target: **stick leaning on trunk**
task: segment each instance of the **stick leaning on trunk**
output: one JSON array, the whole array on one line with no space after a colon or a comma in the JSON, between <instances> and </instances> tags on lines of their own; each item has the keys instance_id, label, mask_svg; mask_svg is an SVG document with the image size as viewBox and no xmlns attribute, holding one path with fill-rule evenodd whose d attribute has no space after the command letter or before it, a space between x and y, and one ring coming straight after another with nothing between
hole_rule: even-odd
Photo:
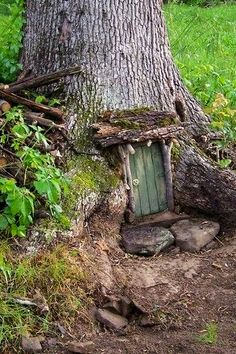
<instances>
[{"instance_id":1,"label":"stick leaning on trunk","mask_svg":"<svg viewBox=\"0 0 236 354\"><path fill-rule=\"evenodd\" d=\"M78 66L73 66L75 67L71 67L64 69L62 69L52 73L46 74L33 78L31 77L20 80L9 85L8 90L9 91L13 93L14 93L27 89L35 88L39 87L53 83L66 76L78 74L82 74L82 69Z\"/></svg>"},{"instance_id":2,"label":"stick leaning on trunk","mask_svg":"<svg viewBox=\"0 0 236 354\"><path fill-rule=\"evenodd\" d=\"M0 89L0 97L8 101L16 104L20 104L28 107L32 109L33 110L47 114L54 118L57 122L62 123L64 123L63 116L64 114L60 109L51 107L41 104L39 104L33 101L14 94L5 89Z\"/></svg>"}]
</instances>

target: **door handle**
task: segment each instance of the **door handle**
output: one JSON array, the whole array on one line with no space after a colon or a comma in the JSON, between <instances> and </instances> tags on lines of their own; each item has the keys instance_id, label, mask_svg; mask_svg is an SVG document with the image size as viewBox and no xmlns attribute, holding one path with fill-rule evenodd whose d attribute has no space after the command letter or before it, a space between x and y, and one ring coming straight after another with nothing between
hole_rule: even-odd
<instances>
[{"instance_id":1,"label":"door handle","mask_svg":"<svg viewBox=\"0 0 236 354\"><path fill-rule=\"evenodd\" d=\"M134 179L133 182L133 186L138 186L140 182L139 179Z\"/></svg>"}]
</instances>

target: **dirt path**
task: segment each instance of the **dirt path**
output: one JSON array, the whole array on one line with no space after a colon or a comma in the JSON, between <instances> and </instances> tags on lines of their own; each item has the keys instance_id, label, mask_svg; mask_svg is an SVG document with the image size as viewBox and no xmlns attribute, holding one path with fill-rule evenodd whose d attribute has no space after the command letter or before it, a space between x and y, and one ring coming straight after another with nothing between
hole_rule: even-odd
<instances>
[{"instance_id":1,"label":"dirt path","mask_svg":"<svg viewBox=\"0 0 236 354\"><path fill-rule=\"evenodd\" d=\"M174 354L182 353L191 354L209 353L230 354L236 353L236 233L229 235L228 239L224 238L217 248L195 254L181 253L174 249L168 253L149 258L127 255L119 246L119 238L116 223L97 214L89 227L90 241L87 240L90 255L94 251L94 283L102 285L102 291L94 294L96 304L99 308L107 301L105 297L125 295L133 300L149 314L146 318L146 323L140 323L141 317L135 316L130 319L128 327L124 333L113 333L91 320L89 324L83 326L83 322L78 321L77 329L70 329L76 339L83 342L90 341L94 342L94 349L89 353L110 354L139 354L143 353ZM51 354L67 353L65 339L62 346L47 349L43 352Z\"/></svg>"},{"instance_id":2,"label":"dirt path","mask_svg":"<svg viewBox=\"0 0 236 354\"><path fill-rule=\"evenodd\" d=\"M138 318L131 321L125 335L119 336L102 329L93 339L95 347L94 353L112 354L117 353L153 353L166 354L171 353L175 354L180 353L220 353L225 354L236 353L236 235L231 235L228 239L223 239L223 244L219 243L216 249L205 251L197 254L177 253L175 249L168 253L155 257L150 258L130 256L121 251L115 242L111 243L104 238L102 242L104 251L108 256L111 265L107 279L114 277L114 287L123 294L127 295L138 303L150 314L148 327L140 327ZM109 229L100 223L100 234L104 236L104 228L108 234ZM105 274L108 269L105 265L103 281L106 277ZM99 227L97 222L97 232ZM212 341L211 345L207 341Z\"/></svg>"}]
</instances>

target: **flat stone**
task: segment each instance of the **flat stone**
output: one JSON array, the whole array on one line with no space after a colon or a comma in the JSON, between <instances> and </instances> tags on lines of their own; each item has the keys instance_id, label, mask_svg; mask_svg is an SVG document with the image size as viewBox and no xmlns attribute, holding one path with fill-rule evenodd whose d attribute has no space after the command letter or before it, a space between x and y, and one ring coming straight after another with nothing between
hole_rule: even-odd
<instances>
[{"instance_id":1,"label":"flat stone","mask_svg":"<svg viewBox=\"0 0 236 354\"><path fill-rule=\"evenodd\" d=\"M23 336L21 341L22 349L27 353L37 353L42 351L42 347L40 341L41 337L29 337Z\"/></svg>"},{"instance_id":2,"label":"flat stone","mask_svg":"<svg viewBox=\"0 0 236 354\"><path fill-rule=\"evenodd\" d=\"M117 314L115 314L106 309L97 309L97 311L95 313L95 318L101 323L107 327L108 328L117 331L124 329L128 324L128 320L125 318Z\"/></svg>"},{"instance_id":3,"label":"flat stone","mask_svg":"<svg viewBox=\"0 0 236 354\"><path fill-rule=\"evenodd\" d=\"M72 341L74 342L69 342L67 345L67 350L72 353L77 353L84 354L91 353L91 352L94 348L94 343L90 341L82 343L80 342Z\"/></svg>"},{"instance_id":4,"label":"flat stone","mask_svg":"<svg viewBox=\"0 0 236 354\"><path fill-rule=\"evenodd\" d=\"M176 239L176 246L183 250L191 252L195 252L200 250L210 242L212 241L215 236L219 233L220 227L219 223L202 219L192 218L194 219L183 220L176 223L170 229Z\"/></svg>"},{"instance_id":5,"label":"flat stone","mask_svg":"<svg viewBox=\"0 0 236 354\"><path fill-rule=\"evenodd\" d=\"M170 231L166 228L149 225L138 225L136 226L122 229L122 243L127 253L149 256L160 253L160 251L174 243L174 237Z\"/></svg>"},{"instance_id":6,"label":"flat stone","mask_svg":"<svg viewBox=\"0 0 236 354\"><path fill-rule=\"evenodd\" d=\"M205 246L204 249L204 250L208 251L211 250L219 248L218 247L218 246L217 242L213 240L214 241L212 241Z\"/></svg>"},{"instance_id":7,"label":"flat stone","mask_svg":"<svg viewBox=\"0 0 236 354\"><path fill-rule=\"evenodd\" d=\"M121 307L119 301L115 300L114 300L112 301L111 301L107 303L103 306L103 309L106 309L113 313L118 314L118 315L122 314Z\"/></svg>"}]
</instances>

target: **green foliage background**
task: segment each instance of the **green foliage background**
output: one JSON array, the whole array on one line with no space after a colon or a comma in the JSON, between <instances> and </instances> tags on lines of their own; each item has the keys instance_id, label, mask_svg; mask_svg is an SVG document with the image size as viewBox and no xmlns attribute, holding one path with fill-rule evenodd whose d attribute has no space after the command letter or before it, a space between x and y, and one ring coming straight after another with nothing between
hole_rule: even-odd
<instances>
[{"instance_id":1,"label":"green foliage background","mask_svg":"<svg viewBox=\"0 0 236 354\"><path fill-rule=\"evenodd\" d=\"M0 69L0 82L6 83L15 80L17 74L21 67L21 65L19 62L19 52L21 47L22 33L23 19L22 15L23 13L23 0L10 0L6 1L0 0Z\"/></svg>"},{"instance_id":2,"label":"green foliage background","mask_svg":"<svg viewBox=\"0 0 236 354\"><path fill-rule=\"evenodd\" d=\"M231 106L236 106L236 79L235 75L236 69L236 5L224 5L207 8L203 8L196 6L179 5L172 4L165 6L165 13L167 21L170 42L173 56L181 72L183 80L188 88L197 99L205 106L210 106L214 100L217 93L222 93L230 102Z\"/></svg>"},{"instance_id":3,"label":"green foliage background","mask_svg":"<svg viewBox=\"0 0 236 354\"><path fill-rule=\"evenodd\" d=\"M175 4L185 4L189 5L206 7L218 5L225 4L232 4L236 1L234 0L168 0L170 1L166 0L166 1L164 0L164 3Z\"/></svg>"}]
</instances>

